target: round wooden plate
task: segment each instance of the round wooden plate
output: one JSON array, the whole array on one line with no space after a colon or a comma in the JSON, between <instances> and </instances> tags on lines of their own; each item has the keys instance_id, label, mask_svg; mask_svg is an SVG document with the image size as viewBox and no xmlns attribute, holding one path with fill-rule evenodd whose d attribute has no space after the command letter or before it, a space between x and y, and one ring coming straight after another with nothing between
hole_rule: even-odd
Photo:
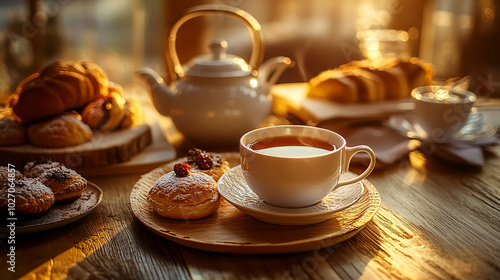
<instances>
[{"instance_id":1,"label":"round wooden plate","mask_svg":"<svg viewBox=\"0 0 500 280\"><path fill-rule=\"evenodd\" d=\"M151 144L152 140L151 128L147 123L133 127L119 130L107 133L101 133L95 132L92 139L88 142L76 146L57 148L45 148L27 144L18 146L0 147L0 165L12 164L16 166L21 167L28 162L36 160L47 159L60 162L71 168L77 168L95 166L102 166L127 161Z\"/></svg>"},{"instance_id":2,"label":"round wooden plate","mask_svg":"<svg viewBox=\"0 0 500 280\"><path fill-rule=\"evenodd\" d=\"M131 208L134 215L147 227L154 232L170 240L189 247L208 251L245 254L270 254L308 251L323 248L344 241L358 233L374 216L380 207L380 197L374 186L366 180L362 181L365 187L362 197L352 206L335 214L332 219L322 223L304 226L285 226L265 223L239 211L227 201L223 201L221 206L216 213L198 220L188 221L164 218L156 214L147 200L147 195L154 182L165 173L172 171L175 163L185 161L181 158L158 168L142 176L132 189L130 197ZM239 153L223 154L232 167L239 165Z\"/></svg>"}]
</instances>

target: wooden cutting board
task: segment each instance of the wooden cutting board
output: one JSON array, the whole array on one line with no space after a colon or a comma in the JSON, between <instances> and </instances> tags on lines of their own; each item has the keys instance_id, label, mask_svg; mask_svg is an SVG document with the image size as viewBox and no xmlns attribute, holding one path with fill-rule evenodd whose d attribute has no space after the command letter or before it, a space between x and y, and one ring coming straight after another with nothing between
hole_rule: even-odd
<instances>
[{"instance_id":1,"label":"wooden cutting board","mask_svg":"<svg viewBox=\"0 0 500 280\"><path fill-rule=\"evenodd\" d=\"M177 243L190 247L203 250L218 252L244 254L271 254L297 252L313 250L329 246L344 241L358 233L375 215L380 207L380 197L374 186L366 180L362 180L365 187L363 195L354 205L338 213L331 219L322 223L304 226L288 226L269 224L258 220L239 211L224 199L221 206L214 214L198 220L189 221L168 219L156 214L147 200L147 194L156 180L164 174L172 170L175 163L185 160L179 159L159 167L142 176L132 189L130 197L131 208L133 213L144 225L157 234ZM223 154L232 167L239 165L239 154L235 153Z\"/></svg>"},{"instance_id":2,"label":"wooden cutting board","mask_svg":"<svg viewBox=\"0 0 500 280\"><path fill-rule=\"evenodd\" d=\"M8 147L0 147L0 165L14 164L17 168L22 168L27 162L44 159L49 159L63 163L68 167L73 169L97 166L105 166L117 163L129 161L131 158L143 150L152 143L152 134L150 125L143 124L138 126L107 133L95 132L93 138L88 142L75 146L59 148L48 148L38 147L30 144Z\"/></svg>"}]
</instances>

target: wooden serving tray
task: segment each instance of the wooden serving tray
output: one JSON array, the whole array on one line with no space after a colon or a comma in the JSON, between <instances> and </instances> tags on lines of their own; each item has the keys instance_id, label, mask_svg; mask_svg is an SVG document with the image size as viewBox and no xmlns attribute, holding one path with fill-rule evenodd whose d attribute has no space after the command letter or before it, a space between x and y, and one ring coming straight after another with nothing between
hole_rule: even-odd
<instances>
[{"instance_id":1,"label":"wooden serving tray","mask_svg":"<svg viewBox=\"0 0 500 280\"><path fill-rule=\"evenodd\" d=\"M0 165L14 164L17 167L21 167L28 162L43 159L50 159L54 161L58 161L70 168L79 168L97 166L103 166L127 161L137 154L152 142L152 134L150 126L147 123L137 126L108 133L104 133L94 132L93 138L88 142L75 146L59 148L47 148L39 147L29 144L7 147L0 147Z\"/></svg>"},{"instance_id":2,"label":"wooden serving tray","mask_svg":"<svg viewBox=\"0 0 500 280\"><path fill-rule=\"evenodd\" d=\"M147 194L156 180L164 174L171 171L175 163L184 161L184 159L179 159L160 167L142 176L132 189L130 197L131 208L133 213L144 225L157 234L177 243L190 247L203 250L228 253L249 254L270 254L309 251L332 245L346 240L358 233L375 215L380 207L380 197L374 186L366 180L362 181L365 187L363 195L353 206L337 213L332 219L322 223L304 226L284 226L265 223L241 212L225 200L216 213L199 220L187 221L164 218L156 214L147 200ZM239 155L235 153L223 154L232 167L239 165Z\"/></svg>"}]
</instances>

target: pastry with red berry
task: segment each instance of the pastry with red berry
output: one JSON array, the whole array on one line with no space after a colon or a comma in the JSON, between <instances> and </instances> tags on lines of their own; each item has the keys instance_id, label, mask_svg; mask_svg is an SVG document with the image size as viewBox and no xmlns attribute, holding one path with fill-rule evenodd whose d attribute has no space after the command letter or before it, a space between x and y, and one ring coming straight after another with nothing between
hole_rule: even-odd
<instances>
[{"instance_id":1,"label":"pastry with red berry","mask_svg":"<svg viewBox=\"0 0 500 280\"><path fill-rule=\"evenodd\" d=\"M148 194L148 200L152 205L155 212L160 215L167 218L185 220L193 220L205 217L215 212L220 206L221 198L218 192L216 181L210 176L203 173L192 171L190 166L186 163L179 163L174 166L174 170L160 177L154 184Z\"/></svg>"},{"instance_id":2,"label":"pastry with red berry","mask_svg":"<svg viewBox=\"0 0 500 280\"><path fill-rule=\"evenodd\" d=\"M207 152L196 148L188 151L187 159L187 163L191 166L191 171L201 172L206 174L212 177L216 181L218 181L220 177L230 169L229 163L221 155Z\"/></svg>"}]
</instances>

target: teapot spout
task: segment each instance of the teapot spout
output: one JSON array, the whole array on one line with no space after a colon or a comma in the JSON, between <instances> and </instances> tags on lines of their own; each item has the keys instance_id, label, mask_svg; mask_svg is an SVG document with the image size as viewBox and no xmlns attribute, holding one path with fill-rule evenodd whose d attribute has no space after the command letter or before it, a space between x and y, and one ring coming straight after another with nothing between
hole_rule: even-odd
<instances>
[{"instance_id":1,"label":"teapot spout","mask_svg":"<svg viewBox=\"0 0 500 280\"><path fill-rule=\"evenodd\" d=\"M169 87L165 84L163 78L158 75L153 69L145 68L136 72L137 76L141 78L148 84L149 88L149 93L153 104L157 111L161 114L166 116L170 115L172 99L173 94Z\"/></svg>"},{"instance_id":2,"label":"teapot spout","mask_svg":"<svg viewBox=\"0 0 500 280\"><path fill-rule=\"evenodd\" d=\"M279 56L270 59L264 62L259 69L259 83L260 83L269 87L275 84L284 71L288 68L293 67L295 63L289 58L284 56Z\"/></svg>"}]
</instances>

